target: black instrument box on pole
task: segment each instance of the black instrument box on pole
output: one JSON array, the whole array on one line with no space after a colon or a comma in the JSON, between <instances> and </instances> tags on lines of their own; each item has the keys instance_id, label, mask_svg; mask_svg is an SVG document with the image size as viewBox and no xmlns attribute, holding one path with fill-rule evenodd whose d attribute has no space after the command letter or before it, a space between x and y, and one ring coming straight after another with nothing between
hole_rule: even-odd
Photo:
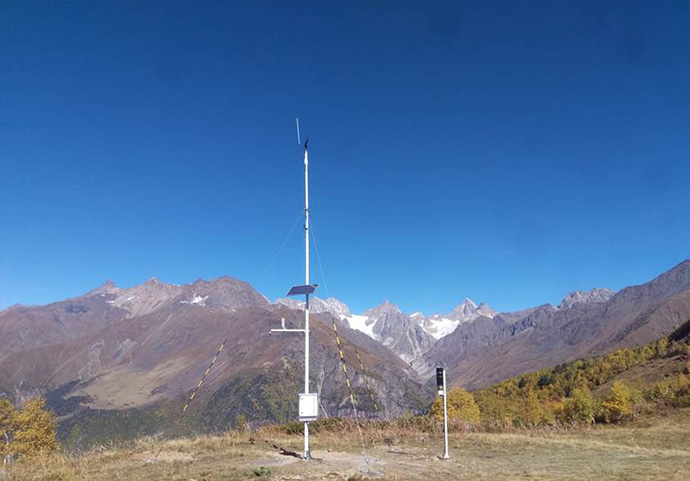
<instances>
[{"instance_id":1,"label":"black instrument box on pole","mask_svg":"<svg viewBox=\"0 0 690 481\"><path fill-rule=\"evenodd\" d=\"M440 368L436 368L437 389L439 392L441 395L444 389L444 368L438 367Z\"/></svg>"}]
</instances>

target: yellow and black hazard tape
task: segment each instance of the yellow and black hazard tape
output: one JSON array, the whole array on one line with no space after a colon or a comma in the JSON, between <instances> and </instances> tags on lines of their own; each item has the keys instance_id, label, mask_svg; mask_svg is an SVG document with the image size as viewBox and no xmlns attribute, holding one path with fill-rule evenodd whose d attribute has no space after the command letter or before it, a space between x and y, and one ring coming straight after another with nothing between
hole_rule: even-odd
<instances>
[{"instance_id":1,"label":"yellow and black hazard tape","mask_svg":"<svg viewBox=\"0 0 690 481\"><path fill-rule=\"evenodd\" d=\"M338 332L336 324L334 320L333 324L333 328L335 335L345 376L347 385L349 390L352 402L354 403L354 398L347 370L347 366ZM375 411L379 411L378 405L364 368L362 360L357 348L355 345L354 349L360 366L361 373L365 382L366 387L374 406Z\"/></svg>"},{"instance_id":2,"label":"yellow and black hazard tape","mask_svg":"<svg viewBox=\"0 0 690 481\"><path fill-rule=\"evenodd\" d=\"M339 351L341 361L341 365L345 376L346 384L348 388L351 403L356 414L356 404L351 383L348 375L347 365L339 336L337 329L337 326L334 319L333 324L332 323L337 344Z\"/></svg>"},{"instance_id":3,"label":"yellow and black hazard tape","mask_svg":"<svg viewBox=\"0 0 690 481\"><path fill-rule=\"evenodd\" d=\"M223 349L226 343L227 337L220 346L198 384L191 395L188 401L185 405L183 409L183 414L187 410L189 405L195 397L198 391L201 387L206 377L207 377L220 354Z\"/></svg>"},{"instance_id":4,"label":"yellow and black hazard tape","mask_svg":"<svg viewBox=\"0 0 690 481\"><path fill-rule=\"evenodd\" d=\"M366 387L371 399L375 410L377 411L379 410L377 402L375 398L374 393L371 387L360 355L356 346L354 346L356 356L359 362L360 368Z\"/></svg>"},{"instance_id":5,"label":"yellow and black hazard tape","mask_svg":"<svg viewBox=\"0 0 690 481\"><path fill-rule=\"evenodd\" d=\"M347 365L342 347L335 320L333 322L333 328L340 355L342 368L345 376L346 384L348 388L351 403L355 420L359 435L365 462L367 466L368 471L370 471L370 461L367 455L366 450L364 437L361 424L360 423L358 412L354 395L347 368Z\"/></svg>"}]
</instances>

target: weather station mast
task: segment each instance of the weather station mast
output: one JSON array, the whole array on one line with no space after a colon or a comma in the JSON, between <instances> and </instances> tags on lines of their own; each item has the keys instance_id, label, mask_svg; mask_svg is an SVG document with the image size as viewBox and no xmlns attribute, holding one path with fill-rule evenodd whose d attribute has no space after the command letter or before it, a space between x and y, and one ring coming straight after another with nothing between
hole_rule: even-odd
<instances>
[{"instance_id":1,"label":"weather station mast","mask_svg":"<svg viewBox=\"0 0 690 481\"><path fill-rule=\"evenodd\" d=\"M304 446L303 459L307 460L311 459L309 432L309 422L317 419L319 402L318 393L309 393L309 348L310 326L309 297L316 289L318 284L310 284L310 236L309 231L310 223L309 200L308 156L308 138L304 145L304 160L305 212L305 284L291 287L286 296L305 296L305 324L304 329L292 329L286 328L284 318L280 329L272 329L270 333L289 332L304 332L305 347L304 376L304 392L299 394L299 420L304 422ZM298 142L301 146L299 128L299 120L296 119Z\"/></svg>"}]
</instances>

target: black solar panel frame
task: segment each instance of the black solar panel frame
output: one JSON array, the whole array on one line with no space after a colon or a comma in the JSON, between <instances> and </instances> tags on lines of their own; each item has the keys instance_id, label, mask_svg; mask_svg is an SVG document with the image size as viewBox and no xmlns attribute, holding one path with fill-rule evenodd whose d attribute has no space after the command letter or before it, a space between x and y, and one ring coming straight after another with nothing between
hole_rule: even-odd
<instances>
[{"instance_id":1,"label":"black solar panel frame","mask_svg":"<svg viewBox=\"0 0 690 481\"><path fill-rule=\"evenodd\" d=\"M306 285L294 286L288 291L287 296L293 296L311 294L316 290L318 284L314 284L312 285Z\"/></svg>"}]
</instances>

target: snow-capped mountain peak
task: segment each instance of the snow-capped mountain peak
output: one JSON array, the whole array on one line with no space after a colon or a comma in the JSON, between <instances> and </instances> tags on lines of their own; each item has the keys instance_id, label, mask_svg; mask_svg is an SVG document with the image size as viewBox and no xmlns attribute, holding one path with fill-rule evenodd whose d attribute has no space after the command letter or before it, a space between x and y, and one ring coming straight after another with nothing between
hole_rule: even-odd
<instances>
[{"instance_id":1,"label":"snow-capped mountain peak","mask_svg":"<svg viewBox=\"0 0 690 481\"><path fill-rule=\"evenodd\" d=\"M330 297L324 301L329 311L341 319L352 315L348 306L342 302L335 298Z\"/></svg>"},{"instance_id":2,"label":"snow-capped mountain peak","mask_svg":"<svg viewBox=\"0 0 690 481\"><path fill-rule=\"evenodd\" d=\"M492 318L499 313L483 302L478 306L470 298L465 298L462 303L455 307L451 313L444 315L435 314L427 318L423 318L421 324L423 329L437 340L451 333L462 323L469 322L479 317L487 317Z\"/></svg>"},{"instance_id":3,"label":"snow-capped mountain peak","mask_svg":"<svg viewBox=\"0 0 690 481\"><path fill-rule=\"evenodd\" d=\"M398 306L386 300L381 304L364 312L364 315L368 315L371 317L379 316L387 314L402 314L402 312Z\"/></svg>"},{"instance_id":4,"label":"snow-capped mountain peak","mask_svg":"<svg viewBox=\"0 0 690 481\"><path fill-rule=\"evenodd\" d=\"M484 302L481 302L477 308L475 312L480 315L485 317L492 318L498 315L498 311L494 309L492 309L489 305Z\"/></svg>"},{"instance_id":5,"label":"snow-capped mountain peak","mask_svg":"<svg viewBox=\"0 0 690 481\"><path fill-rule=\"evenodd\" d=\"M387 300L375 307L371 308L360 314L352 314L347 305L334 298L324 300L315 297L310 300L310 311L316 314L327 312L337 317L352 329L359 331L390 348L406 361L410 362L418 358L438 340L453 332L461 323L469 322L479 317L494 317L498 313L483 302L478 305L467 297L449 314L427 316L420 311L407 315L396 305ZM282 298L275 301L273 305L283 305L293 309L304 309L304 301L296 299Z\"/></svg>"},{"instance_id":6,"label":"snow-capped mountain peak","mask_svg":"<svg viewBox=\"0 0 690 481\"><path fill-rule=\"evenodd\" d=\"M463 316L468 316L475 312L478 306L469 298L465 298L462 303L454 308L453 313L457 313Z\"/></svg>"}]
</instances>

